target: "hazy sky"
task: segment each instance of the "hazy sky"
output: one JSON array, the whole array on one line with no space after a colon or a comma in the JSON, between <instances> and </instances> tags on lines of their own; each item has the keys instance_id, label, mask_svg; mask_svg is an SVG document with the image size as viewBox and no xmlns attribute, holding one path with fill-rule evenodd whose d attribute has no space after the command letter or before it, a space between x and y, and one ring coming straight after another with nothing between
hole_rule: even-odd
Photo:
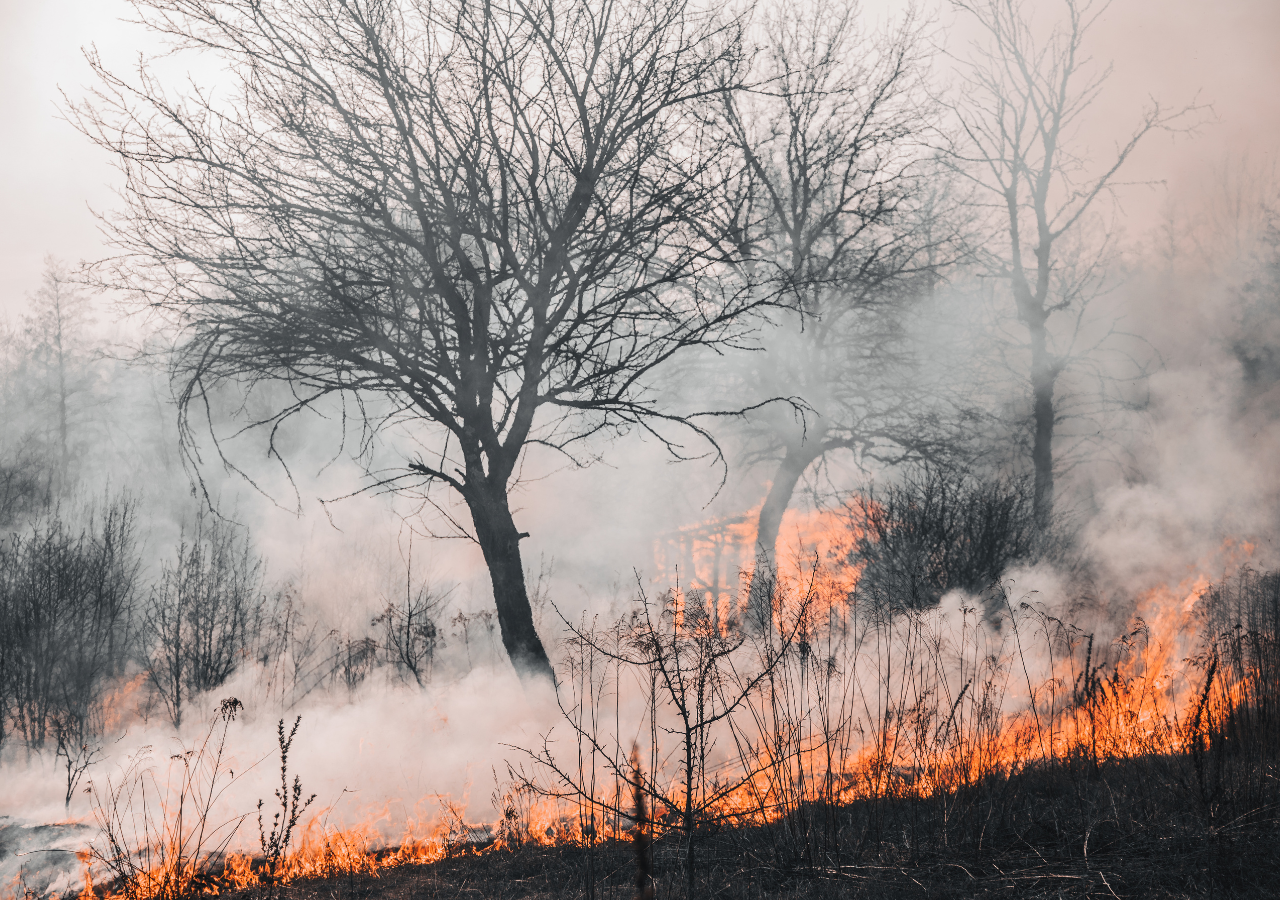
<instances>
[{"instance_id":1,"label":"hazy sky","mask_svg":"<svg viewBox=\"0 0 1280 900\"><path fill-rule=\"evenodd\" d=\"M15 315L39 279L43 258L48 252L73 261L105 253L91 210L111 207L117 177L110 160L59 118L59 87L76 97L92 82L80 48L93 42L114 65L125 69L147 39L140 29L119 21L131 11L125 0L0 0L0 239L0 315ZM1094 148L1105 153L1109 136L1122 137L1149 94L1171 105L1188 102L1195 94L1215 107L1216 121L1191 138L1152 137L1137 155L1127 177L1132 180L1164 180L1175 196L1187 197L1225 163L1247 152L1255 166L1274 161L1280 138L1280 1L1266 0L1115 0L1096 33L1095 59L1116 63L1112 89L1100 104ZM1160 189L1132 192L1126 203L1130 235L1139 235L1156 223L1166 195ZM1052 0L1032 0L1048 12L1058 5Z\"/></svg>"}]
</instances>

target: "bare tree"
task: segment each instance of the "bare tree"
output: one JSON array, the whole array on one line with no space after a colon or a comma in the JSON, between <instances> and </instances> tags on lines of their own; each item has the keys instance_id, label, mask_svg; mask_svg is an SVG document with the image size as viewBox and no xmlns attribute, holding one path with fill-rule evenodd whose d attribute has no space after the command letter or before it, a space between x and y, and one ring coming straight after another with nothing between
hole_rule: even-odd
<instances>
[{"instance_id":1,"label":"bare tree","mask_svg":"<svg viewBox=\"0 0 1280 900\"><path fill-rule=\"evenodd\" d=\"M408 574L403 598L389 603L383 612L372 621L373 626L382 625L384 629L384 648L392 664L410 675L418 686L423 687L430 681L436 650L444 643L438 619L442 607L450 592L436 592L429 584L420 584L415 591Z\"/></svg>"},{"instance_id":2,"label":"bare tree","mask_svg":"<svg viewBox=\"0 0 1280 900\"><path fill-rule=\"evenodd\" d=\"M87 333L89 305L64 263L49 255L39 288L28 297L28 310L16 328L0 323L0 420L5 424L0 436L0 523L7 524L50 503L56 493L65 496L70 464L75 446L85 441L84 426L91 410L84 396L92 390L95 380L94 349Z\"/></svg>"},{"instance_id":3,"label":"bare tree","mask_svg":"<svg viewBox=\"0 0 1280 900\"><path fill-rule=\"evenodd\" d=\"M134 649L134 619L139 562L135 551L135 506L128 498L106 503L78 531L58 507L24 531L12 534L0 546L0 743L11 725L31 747L41 748L51 733L75 754L101 732L103 698L111 679L122 675ZM68 755L68 766L77 765Z\"/></svg>"},{"instance_id":4,"label":"bare tree","mask_svg":"<svg viewBox=\"0 0 1280 900\"><path fill-rule=\"evenodd\" d=\"M116 76L90 55L102 86L77 116L81 128L118 156L126 177L126 209L111 225L123 255L104 280L139 292L181 332L174 367L186 442L215 385L283 380L291 399L261 420L273 436L283 420L332 396L355 402L368 438L394 421L433 423L440 442L377 483L401 489L417 486L445 515L432 486L444 485L464 502L490 574L505 649L518 670L551 676L550 663L531 616L510 492L527 448L538 444L584 462L590 439L638 427L656 435L676 454L682 447L663 426L675 424L646 389L652 371L688 347L732 343L744 335L750 298L726 295L719 254L694 226L714 189L715 134L692 113L696 101L725 88L739 57L739 30L678 0L598 4L580 0L536 0L532 3L394 0L142 0L135 4L151 27L180 47L211 52L224 61L233 85L173 97L145 63L133 81Z\"/></svg>"},{"instance_id":5,"label":"bare tree","mask_svg":"<svg viewBox=\"0 0 1280 900\"><path fill-rule=\"evenodd\" d=\"M1252 275L1238 291L1238 322L1230 339L1231 351L1239 362L1244 380L1248 389L1260 396L1280 381L1280 214L1275 213L1260 240L1253 256Z\"/></svg>"},{"instance_id":6,"label":"bare tree","mask_svg":"<svg viewBox=\"0 0 1280 900\"><path fill-rule=\"evenodd\" d=\"M262 563L251 551L248 535L238 535L226 520L198 515L189 540L184 534L172 564L166 564L144 612L145 667L150 682L163 701L176 728L181 726L184 707L193 696L221 686L250 655L265 618Z\"/></svg>"},{"instance_id":7,"label":"bare tree","mask_svg":"<svg viewBox=\"0 0 1280 900\"><path fill-rule=\"evenodd\" d=\"M59 475L65 478L70 459L69 438L72 399L87 390L90 382L89 353L85 331L89 313L87 300L76 288L66 264L48 255L40 287L31 298L31 313L24 318L24 335L43 392L52 406L52 419L57 430L56 443Z\"/></svg>"},{"instance_id":8,"label":"bare tree","mask_svg":"<svg viewBox=\"0 0 1280 900\"><path fill-rule=\"evenodd\" d=\"M1214 278L1231 300L1227 315L1221 316L1224 327L1223 339L1240 366L1247 393L1262 396L1280 379L1280 166L1275 161L1259 163L1242 154L1222 162L1206 179L1204 198L1182 223L1175 216L1176 210L1170 206L1162 232L1167 241L1165 253L1167 288L1184 293L1202 286L1204 279Z\"/></svg>"},{"instance_id":9,"label":"bare tree","mask_svg":"<svg viewBox=\"0 0 1280 900\"><path fill-rule=\"evenodd\" d=\"M924 443L917 400L903 375L907 356L900 316L909 299L927 290L955 243L942 213L945 200L931 152L923 143L929 124L920 23L910 15L881 35L864 31L856 3L834 0L798 10L778 7L761 25L767 40L752 90L725 94L724 114L748 174L735 235L750 281L780 302L766 355L753 363L752 376L762 391L797 396L806 409L802 415L775 405L751 421L752 455L775 468L759 517L757 539L759 557L751 597L767 597L762 580L775 570L781 519L803 474L833 451L894 459L920 452Z\"/></svg>"},{"instance_id":10,"label":"bare tree","mask_svg":"<svg viewBox=\"0 0 1280 900\"><path fill-rule=\"evenodd\" d=\"M1109 4L1092 0L1061 0L1062 18L1042 37L1037 37L1030 8L1019 0L956 1L955 5L978 22L986 40L970 62L956 107L961 139L953 153L959 169L987 198L998 224L988 249L991 274L1010 283L1018 322L1025 329L1032 404L1034 503L1038 527L1048 528L1054 509L1055 429L1063 420L1060 398L1054 398L1059 379L1067 368L1087 360L1116 334L1112 327L1091 333L1085 312L1101 287L1108 240L1090 241L1081 234L1081 226L1119 184L1116 177L1140 142L1154 131L1172 127L1196 109L1190 106L1172 112L1153 101L1107 161L1099 165L1079 155L1090 113L1108 78L1109 68L1095 69L1085 49L1087 36Z\"/></svg>"},{"instance_id":11,"label":"bare tree","mask_svg":"<svg viewBox=\"0 0 1280 900\"><path fill-rule=\"evenodd\" d=\"M8 526L24 515L46 505L50 497L49 472L38 442L24 425L30 404L30 392L24 376L28 360L22 333L7 322L0 322L0 414L6 426L0 431L0 527Z\"/></svg>"}]
</instances>

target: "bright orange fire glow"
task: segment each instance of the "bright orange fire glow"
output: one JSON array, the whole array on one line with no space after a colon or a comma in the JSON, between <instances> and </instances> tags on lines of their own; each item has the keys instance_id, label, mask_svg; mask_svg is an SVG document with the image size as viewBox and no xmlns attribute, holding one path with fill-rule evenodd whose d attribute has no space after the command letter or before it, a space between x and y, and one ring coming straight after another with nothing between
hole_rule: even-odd
<instances>
[{"instance_id":1,"label":"bright orange fire glow","mask_svg":"<svg viewBox=\"0 0 1280 900\"><path fill-rule=\"evenodd\" d=\"M461 809L445 799L441 803L443 816L410 818L396 841L388 842L376 824L383 814L371 814L362 822L351 826L329 824L332 809L321 809L307 819L296 846L281 860L273 880L282 884L312 879L354 875L376 877L389 870L404 866L429 864L448 857L480 854L530 844L553 846L584 841L583 830L562 805L547 800L531 804L524 812L520 833L500 822L495 824L465 824ZM148 900L197 895L214 896L264 885L269 873L262 857L240 852L227 853L220 861L184 858L175 849L165 856L173 862L140 873L131 891L120 891L117 885L95 885L93 860L88 850L78 853L85 882L78 900ZM615 828L608 836L620 839L624 834Z\"/></svg>"},{"instance_id":2,"label":"bright orange fire glow","mask_svg":"<svg viewBox=\"0 0 1280 900\"><path fill-rule=\"evenodd\" d=\"M758 562L757 527L762 503L742 515L708 520L661 535L654 544L655 565L653 583L660 586L677 585L677 620L681 620L684 603L695 597L705 604L712 624L720 629L730 621ZM850 589L856 583L859 567L851 561L851 550L864 533L860 512L849 505L838 509L800 510L790 508L785 511L779 531L777 576L780 581L840 583ZM832 590L814 592L824 598L834 595Z\"/></svg>"},{"instance_id":3,"label":"bright orange fire glow","mask_svg":"<svg viewBox=\"0 0 1280 900\"><path fill-rule=\"evenodd\" d=\"M1154 588L1139 598L1130 628L1107 643L1031 605L1006 598L1002 620L975 608L937 610L883 620L848 638L851 617L842 624L845 657L837 658L831 634L838 602L848 603L859 573L849 565L850 516L839 512L791 516L787 529L819 565L807 573L798 567L781 576L816 598L806 613L815 623L800 663L801 707L822 692L863 691L858 722L838 735L825 725L820 704L805 707L790 720L792 735L783 747L777 709L761 702L755 720L759 732L752 758L727 761L752 776L725 776L737 785L702 815L737 824L766 822L803 803L845 804L887 796L924 798L1047 762L1078 757L1100 761L1189 751L1201 738L1201 723L1228 712L1245 686L1221 680L1213 693L1197 625L1200 602L1214 582L1194 573L1177 586ZM526 843L571 844L624 838L631 823L601 798L572 803L507 794L499 803L506 815L493 825L466 825L460 808L442 801L443 814L412 819L396 843L386 841L375 825L376 814L357 826L330 826L331 809L312 815L275 877L283 882L351 874L375 876L399 866L431 863L451 855L485 853ZM724 573L749 562L753 515L676 535L666 562L690 573L681 599L714 600L715 630L721 632L736 600ZM262 860L230 853L216 875L201 878L205 894L251 888L267 874ZM175 878L195 884L197 861L187 859L183 873L149 872L129 900L165 900L161 886ZM114 894L96 887L87 854L83 900L110 900ZM1217 563L1241 564L1253 549L1245 544L1227 544ZM871 696L855 670L860 665L882 680L884 695ZM681 803L678 773L662 791L676 809ZM673 817L655 815L656 832L679 828Z\"/></svg>"}]
</instances>

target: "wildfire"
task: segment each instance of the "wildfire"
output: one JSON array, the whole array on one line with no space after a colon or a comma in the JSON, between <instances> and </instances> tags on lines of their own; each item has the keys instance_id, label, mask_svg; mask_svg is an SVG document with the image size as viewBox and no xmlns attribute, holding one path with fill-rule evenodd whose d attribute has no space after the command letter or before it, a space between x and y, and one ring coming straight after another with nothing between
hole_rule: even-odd
<instances>
[{"instance_id":1,"label":"wildfire","mask_svg":"<svg viewBox=\"0 0 1280 900\"><path fill-rule=\"evenodd\" d=\"M1129 628L1109 641L1063 620L1042 606L1003 594L1002 605L942 607L879 618L856 610L857 569L848 564L850 535L848 513L816 513L791 520L792 533L823 562L805 576L799 569L781 577L812 601L789 614L807 616L795 656L769 680L774 686L744 702L741 715L750 726L729 725L736 755L711 756L702 775L715 801L699 811L700 818L734 825L775 820L808 804L844 805L882 797L923 798L949 793L995 774L1008 775L1059 760L1107 761L1144 755L1195 752L1208 721L1222 721L1255 685L1220 668L1216 644L1205 645L1202 607L1214 582L1199 573L1141 595ZM351 826L329 824L335 810L322 810L309 819L273 877L277 883L349 875L376 877L389 869L526 845L586 844L626 838L633 823L621 810L628 787L623 779L611 798L514 789L494 795L501 819L491 824L468 825L460 807L438 797L440 813L412 818L396 841L386 841L376 823L385 810ZM85 887L80 900L168 900L164 885L179 881L207 895L259 886L267 873L262 859L243 852L198 861L175 852L166 863L173 871L149 871L126 891L95 879L90 857L83 854ZM740 562L751 518L687 532L683 539L691 576L670 627L692 629L687 606L694 598L724 613L707 633L722 634L730 614L722 567L731 559ZM655 836L687 826L676 814L692 774L688 769L665 774L654 767L650 798ZM1223 554L1238 563L1252 548L1231 543ZM621 703L618 685L590 687ZM786 630L786 611L780 611L774 625Z\"/></svg>"},{"instance_id":2,"label":"wildfire","mask_svg":"<svg viewBox=\"0 0 1280 900\"><path fill-rule=\"evenodd\" d=\"M655 543L653 584L661 586L677 585L676 618L682 620L685 603L702 603L714 627L722 629L732 620L759 561L760 549L757 540L757 525L762 504L739 516L719 518L697 523L659 536ZM861 522L862 512L851 505L834 509L786 510L779 531L776 579L790 583L821 581L829 586L838 584L849 590L856 583L860 565L852 561L852 549L865 532ZM832 590L817 591L823 598L836 596Z\"/></svg>"},{"instance_id":3,"label":"wildfire","mask_svg":"<svg viewBox=\"0 0 1280 900\"><path fill-rule=\"evenodd\" d=\"M479 855L533 844L548 846L579 843L586 839L583 826L565 806L545 799L529 802L526 798L518 815L512 812L496 823L466 824L461 808L446 798L437 798L442 814L409 818L398 838L388 842L378 824L392 804L365 814L364 820L354 825L332 824L334 809L321 809L308 818L296 847L288 851L271 880L280 885L312 879L354 876L378 877L386 871L405 866L423 865L462 855ZM165 900L196 895L212 896L259 887L269 880L263 857L239 850L198 860L175 852L167 855L165 863L140 872L133 885L102 884L96 879L93 855L88 850L79 853L84 883L79 900ZM600 835L615 839L625 836L623 830L604 827Z\"/></svg>"}]
</instances>

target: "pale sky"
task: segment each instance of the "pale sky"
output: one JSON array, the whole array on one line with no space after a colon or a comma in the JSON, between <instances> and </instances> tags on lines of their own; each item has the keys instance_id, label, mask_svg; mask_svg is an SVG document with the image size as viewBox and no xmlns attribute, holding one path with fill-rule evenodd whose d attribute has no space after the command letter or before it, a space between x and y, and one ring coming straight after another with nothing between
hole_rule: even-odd
<instances>
[{"instance_id":1,"label":"pale sky","mask_svg":"<svg viewBox=\"0 0 1280 900\"><path fill-rule=\"evenodd\" d=\"M44 256L50 253L69 260L96 257L106 252L88 206L103 208L113 203L112 185L118 180L110 160L60 118L58 86L77 92L92 79L79 48L93 42L127 61L131 41L137 47L138 31L117 21L129 8L122 0L0 0L0 314L12 315L24 305L24 296L38 284Z\"/></svg>"},{"instance_id":2,"label":"pale sky","mask_svg":"<svg viewBox=\"0 0 1280 900\"><path fill-rule=\"evenodd\" d=\"M59 87L76 97L92 82L80 48L94 42L113 65L125 69L147 39L142 31L119 20L131 11L124 0L0 0L0 315L15 315L39 280L43 258L48 252L72 261L101 256L106 252L90 209L110 208L117 177L110 160L59 117ZM1274 161L1280 142L1280 1L1266 0L1115 0L1095 35L1094 58L1116 64L1112 88L1100 103L1096 148L1101 155L1109 146L1109 136L1122 137L1149 94L1170 105L1189 102L1194 95L1215 107L1216 121L1191 138L1152 137L1134 158L1128 179L1165 181L1175 196L1188 197L1219 168L1247 153L1255 167ZM1165 194L1149 189L1126 200L1130 235L1138 235L1157 224ZM1057 5L1051 0L1032 0L1047 11Z\"/></svg>"}]
</instances>

